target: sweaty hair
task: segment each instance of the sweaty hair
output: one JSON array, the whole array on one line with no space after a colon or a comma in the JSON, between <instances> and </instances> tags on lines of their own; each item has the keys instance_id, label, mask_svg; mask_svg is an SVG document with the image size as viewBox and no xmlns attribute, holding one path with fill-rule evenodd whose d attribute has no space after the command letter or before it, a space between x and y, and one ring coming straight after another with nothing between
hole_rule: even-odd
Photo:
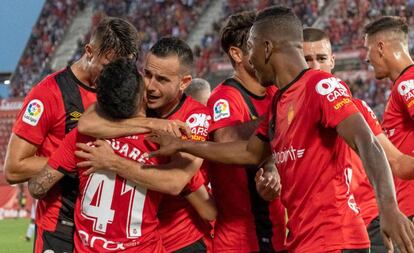
<instances>
[{"instance_id":1,"label":"sweaty hair","mask_svg":"<svg viewBox=\"0 0 414 253\"><path fill-rule=\"evenodd\" d=\"M256 11L244 11L232 15L228 18L224 26L221 30L220 35L221 46L224 52L228 55L230 59L232 64L234 65L234 61L229 54L229 50L231 46L236 47L241 49L243 53L247 53L247 41L250 29L252 26L256 16Z\"/></svg>"},{"instance_id":2,"label":"sweaty hair","mask_svg":"<svg viewBox=\"0 0 414 253\"><path fill-rule=\"evenodd\" d=\"M138 72L134 60L124 58L120 58L106 65L97 80L97 107L98 111L111 119L117 120L129 118L135 115L142 100L142 97L144 93L144 84L142 76Z\"/></svg>"},{"instance_id":3,"label":"sweaty hair","mask_svg":"<svg viewBox=\"0 0 414 253\"><path fill-rule=\"evenodd\" d=\"M329 41L329 36L323 30L316 28L304 28L303 31L303 36L304 42L311 42L320 41L325 39Z\"/></svg>"},{"instance_id":4,"label":"sweaty hair","mask_svg":"<svg viewBox=\"0 0 414 253\"><path fill-rule=\"evenodd\" d=\"M294 13L291 8L276 5L267 8L257 13L256 18L254 22L254 26L259 26L264 29L266 29L262 32L274 37L277 40L299 41L303 41L302 25L300 20Z\"/></svg>"},{"instance_id":5,"label":"sweaty hair","mask_svg":"<svg viewBox=\"0 0 414 253\"><path fill-rule=\"evenodd\" d=\"M408 27L407 23L404 18L399 17L395 16L385 16L365 26L364 31L364 33L370 36L375 34L379 32L388 31L401 32L405 34L406 36L408 33Z\"/></svg>"},{"instance_id":6,"label":"sweaty hair","mask_svg":"<svg viewBox=\"0 0 414 253\"><path fill-rule=\"evenodd\" d=\"M172 56L177 56L179 60L181 66L186 68L188 71L186 72L191 72L193 65L193 54L191 49L187 43L180 39L175 37L164 37L157 41L150 49L150 53L158 57L162 58Z\"/></svg>"},{"instance_id":7,"label":"sweaty hair","mask_svg":"<svg viewBox=\"0 0 414 253\"><path fill-rule=\"evenodd\" d=\"M207 80L200 78L193 78L189 86L186 88L185 92L186 94L191 96L191 94L204 90L209 90L210 92L211 88L209 83Z\"/></svg>"},{"instance_id":8,"label":"sweaty hair","mask_svg":"<svg viewBox=\"0 0 414 253\"><path fill-rule=\"evenodd\" d=\"M113 50L113 51L117 57L129 57L131 56L135 59L137 59L139 55L140 42L136 28L129 22L125 19L113 17L108 17L101 21L93 32L91 37L91 41L95 41L99 48L99 55L103 55Z\"/></svg>"}]
</instances>

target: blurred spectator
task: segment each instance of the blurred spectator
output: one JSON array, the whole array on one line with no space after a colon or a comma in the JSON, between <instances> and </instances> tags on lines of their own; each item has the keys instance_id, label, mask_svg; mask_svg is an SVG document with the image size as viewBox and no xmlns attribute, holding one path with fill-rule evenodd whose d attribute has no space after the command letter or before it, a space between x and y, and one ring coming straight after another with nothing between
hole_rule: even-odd
<instances>
[{"instance_id":1,"label":"blurred spectator","mask_svg":"<svg viewBox=\"0 0 414 253\"><path fill-rule=\"evenodd\" d=\"M186 95L190 96L199 102L205 105L206 105L211 93L211 88L210 84L207 80L200 78L194 78L186 89L185 92Z\"/></svg>"}]
</instances>

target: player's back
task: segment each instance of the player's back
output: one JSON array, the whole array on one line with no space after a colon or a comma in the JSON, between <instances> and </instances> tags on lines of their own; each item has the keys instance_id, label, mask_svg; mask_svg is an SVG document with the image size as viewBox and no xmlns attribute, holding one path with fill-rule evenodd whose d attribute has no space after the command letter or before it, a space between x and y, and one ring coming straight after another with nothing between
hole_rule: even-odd
<instances>
[{"instance_id":1,"label":"player's back","mask_svg":"<svg viewBox=\"0 0 414 253\"><path fill-rule=\"evenodd\" d=\"M163 194L146 189L127 180L110 171L97 171L89 175L83 174L88 168L75 168L78 161L72 154L75 150L75 143L85 143L92 146L95 139L79 134L75 128L66 138L62 145L49 161L50 167L57 168L62 172L71 174L76 173L80 180L78 197L75 208L75 223L76 227L75 240L75 252L145 252L149 253L156 252L164 252L160 237L157 230L158 222L157 213L159 204L162 198ZM149 159L143 154L156 150L156 146L144 140L144 134L106 140L117 154L128 159L145 164L157 164L164 161L156 158ZM58 157L66 157L63 159Z\"/></svg>"}]
</instances>

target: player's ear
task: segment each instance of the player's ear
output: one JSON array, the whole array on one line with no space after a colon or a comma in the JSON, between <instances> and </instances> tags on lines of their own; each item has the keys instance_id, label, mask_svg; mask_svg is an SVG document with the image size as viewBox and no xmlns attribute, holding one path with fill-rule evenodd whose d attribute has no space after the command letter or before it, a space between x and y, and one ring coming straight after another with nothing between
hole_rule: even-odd
<instances>
[{"instance_id":1,"label":"player's ear","mask_svg":"<svg viewBox=\"0 0 414 253\"><path fill-rule=\"evenodd\" d=\"M241 49L233 46L232 45L229 49L229 54L230 56L236 64L238 64L242 62L242 54L243 54Z\"/></svg>"},{"instance_id":2,"label":"player's ear","mask_svg":"<svg viewBox=\"0 0 414 253\"><path fill-rule=\"evenodd\" d=\"M335 56L333 53L331 56L331 70L333 70L335 66Z\"/></svg>"},{"instance_id":3,"label":"player's ear","mask_svg":"<svg viewBox=\"0 0 414 253\"><path fill-rule=\"evenodd\" d=\"M93 50L92 46L88 43L89 44L86 44L84 48L85 50L85 54L88 61L90 61L92 59L93 55Z\"/></svg>"},{"instance_id":4,"label":"player's ear","mask_svg":"<svg viewBox=\"0 0 414 253\"><path fill-rule=\"evenodd\" d=\"M189 74L185 75L183 75L181 79L180 88L181 91L184 91L190 84L192 80L192 76Z\"/></svg>"},{"instance_id":5,"label":"player's ear","mask_svg":"<svg viewBox=\"0 0 414 253\"><path fill-rule=\"evenodd\" d=\"M377 51L379 55L380 59L381 58L383 57L385 52L384 43L383 41L378 41L377 46Z\"/></svg>"},{"instance_id":6,"label":"player's ear","mask_svg":"<svg viewBox=\"0 0 414 253\"><path fill-rule=\"evenodd\" d=\"M265 58L265 63L267 64L270 59L271 56L273 51L273 43L270 41L269 40L265 40L264 42Z\"/></svg>"}]
</instances>

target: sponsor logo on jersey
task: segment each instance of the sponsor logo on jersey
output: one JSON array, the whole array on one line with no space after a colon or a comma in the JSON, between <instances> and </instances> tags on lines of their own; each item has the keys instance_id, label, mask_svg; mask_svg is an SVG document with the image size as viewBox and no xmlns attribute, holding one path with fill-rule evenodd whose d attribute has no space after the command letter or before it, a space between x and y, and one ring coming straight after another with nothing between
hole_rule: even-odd
<instances>
[{"instance_id":1,"label":"sponsor logo on jersey","mask_svg":"<svg viewBox=\"0 0 414 253\"><path fill-rule=\"evenodd\" d=\"M347 104L351 102L351 99L347 98L343 98L340 102L336 103L334 107L335 110L338 110Z\"/></svg>"},{"instance_id":2,"label":"sponsor logo on jersey","mask_svg":"<svg viewBox=\"0 0 414 253\"><path fill-rule=\"evenodd\" d=\"M318 93L324 96L328 99L329 103L334 101L339 97L350 97L350 96L346 87L340 82L341 80L337 78L334 77L330 77L332 78L324 79L318 82L315 88Z\"/></svg>"},{"instance_id":3,"label":"sponsor logo on jersey","mask_svg":"<svg viewBox=\"0 0 414 253\"><path fill-rule=\"evenodd\" d=\"M186 122L190 128L191 130L191 135L192 133L191 139L195 141L205 141L208 135L208 130L210 125L211 117L212 116L202 113L194 113L187 118Z\"/></svg>"},{"instance_id":4,"label":"sponsor logo on jersey","mask_svg":"<svg viewBox=\"0 0 414 253\"><path fill-rule=\"evenodd\" d=\"M402 97L403 95L405 102L411 101L406 105L409 109L414 104L414 100L410 101L411 99L414 99L414 80L408 80L401 82L398 86L398 92L399 92Z\"/></svg>"},{"instance_id":5,"label":"sponsor logo on jersey","mask_svg":"<svg viewBox=\"0 0 414 253\"><path fill-rule=\"evenodd\" d=\"M306 150L301 148L297 149L292 146L290 146L290 147L281 151L277 152L273 152L273 155L272 155L274 159L276 164L282 164L288 162L289 160L294 161L303 157Z\"/></svg>"},{"instance_id":6,"label":"sponsor logo on jersey","mask_svg":"<svg viewBox=\"0 0 414 253\"><path fill-rule=\"evenodd\" d=\"M29 102L26 108L25 112L22 117L23 122L24 122L32 126L36 126L38 123L43 113L44 109L43 103L39 100L38 99L34 99Z\"/></svg>"},{"instance_id":7,"label":"sponsor logo on jersey","mask_svg":"<svg viewBox=\"0 0 414 253\"><path fill-rule=\"evenodd\" d=\"M230 117L230 110L228 101L224 99L220 99L216 101L214 105L214 120L215 122L220 120L226 118Z\"/></svg>"}]
</instances>

